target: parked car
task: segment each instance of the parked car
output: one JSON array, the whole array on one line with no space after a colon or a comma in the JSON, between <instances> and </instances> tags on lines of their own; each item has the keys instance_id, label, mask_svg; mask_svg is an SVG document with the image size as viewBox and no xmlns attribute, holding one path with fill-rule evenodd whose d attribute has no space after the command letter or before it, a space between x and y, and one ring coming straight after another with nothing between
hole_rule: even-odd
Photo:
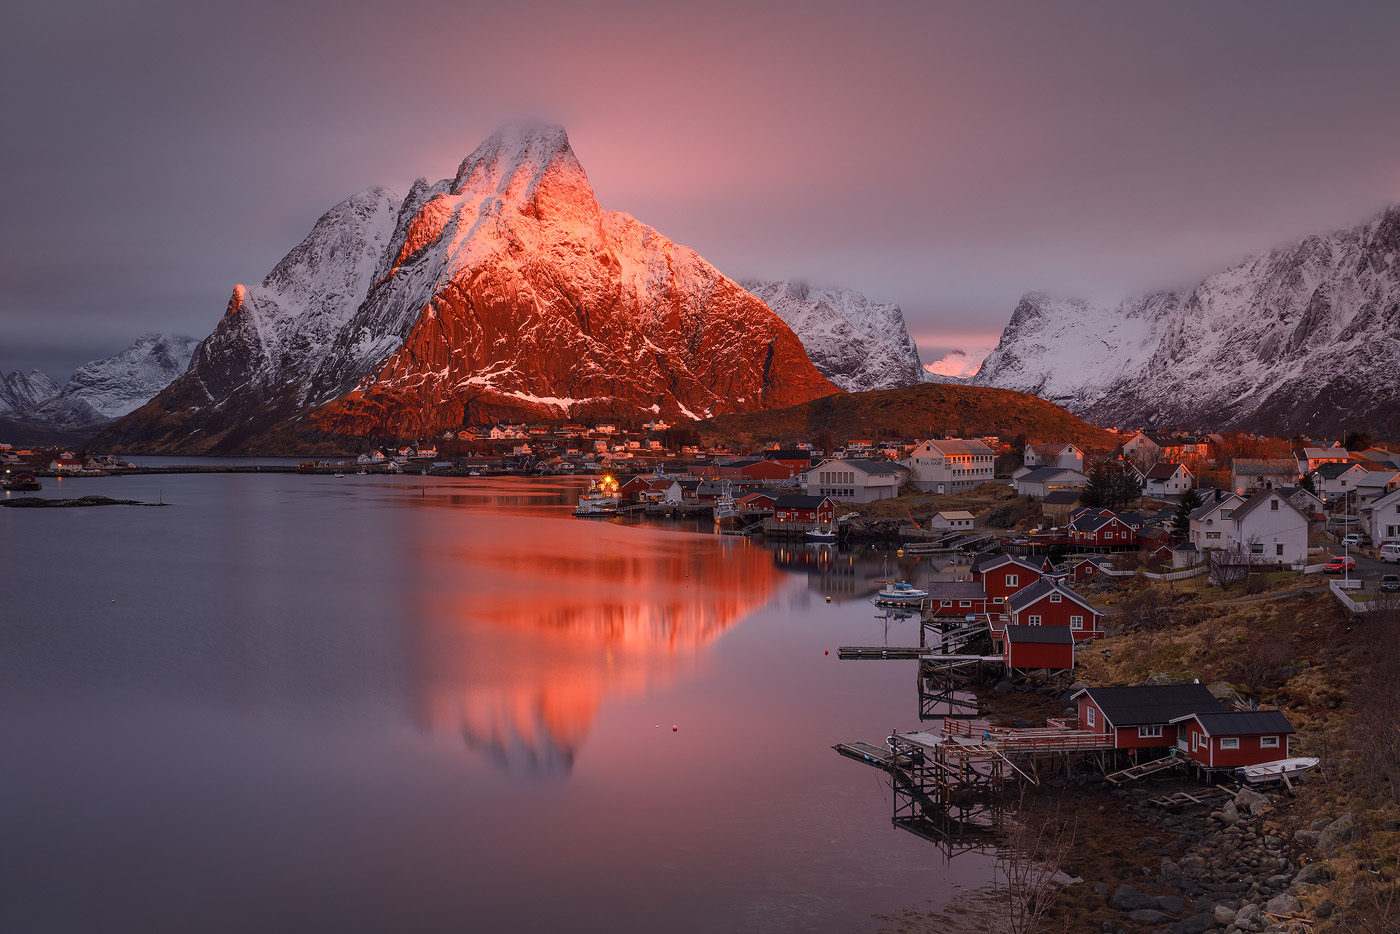
<instances>
[{"instance_id":1,"label":"parked car","mask_svg":"<svg viewBox=\"0 0 1400 934\"><path fill-rule=\"evenodd\" d=\"M1400 592L1400 575L1392 574L1388 574L1381 577L1379 586L1382 591Z\"/></svg>"},{"instance_id":2,"label":"parked car","mask_svg":"<svg viewBox=\"0 0 1400 934\"><path fill-rule=\"evenodd\" d=\"M1387 541L1381 544L1379 551L1379 557L1381 561L1388 563L1400 563L1400 541Z\"/></svg>"},{"instance_id":3,"label":"parked car","mask_svg":"<svg viewBox=\"0 0 1400 934\"><path fill-rule=\"evenodd\" d=\"M1347 546L1355 547L1359 547L1361 543L1361 536L1356 533L1346 535L1342 540L1342 543Z\"/></svg>"},{"instance_id":4,"label":"parked car","mask_svg":"<svg viewBox=\"0 0 1400 934\"><path fill-rule=\"evenodd\" d=\"M1342 573L1346 571L1354 570L1356 566L1356 560L1349 556L1345 557L1333 556L1332 559L1323 566L1323 573Z\"/></svg>"}]
</instances>

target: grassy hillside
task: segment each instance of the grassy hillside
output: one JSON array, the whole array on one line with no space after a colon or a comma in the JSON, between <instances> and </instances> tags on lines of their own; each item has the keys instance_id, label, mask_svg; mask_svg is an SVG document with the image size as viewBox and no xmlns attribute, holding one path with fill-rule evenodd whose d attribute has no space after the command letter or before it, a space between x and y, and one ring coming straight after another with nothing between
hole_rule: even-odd
<instances>
[{"instance_id":1,"label":"grassy hillside","mask_svg":"<svg viewBox=\"0 0 1400 934\"><path fill-rule=\"evenodd\" d=\"M1089 425L1067 411L1038 397L1014 391L946 384L930 383L896 389L831 395L794 407L778 410L721 416L695 425L702 439L738 442L769 441L791 442L806 441L830 430L838 443L858 439L871 439L878 431L881 437L926 438L935 435L966 437L996 435L1008 441L1023 433L1029 441L1069 441L1087 450L1107 450L1117 445L1117 436Z\"/></svg>"}]
</instances>

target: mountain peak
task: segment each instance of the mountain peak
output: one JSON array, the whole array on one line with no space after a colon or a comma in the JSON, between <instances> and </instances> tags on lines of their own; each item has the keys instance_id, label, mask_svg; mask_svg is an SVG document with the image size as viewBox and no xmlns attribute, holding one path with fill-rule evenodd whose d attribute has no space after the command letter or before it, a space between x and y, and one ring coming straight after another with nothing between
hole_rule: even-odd
<instances>
[{"instance_id":1,"label":"mountain peak","mask_svg":"<svg viewBox=\"0 0 1400 934\"><path fill-rule=\"evenodd\" d=\"M571 147L563 126L537 122L523 122L504 126L480 145L462 163L449 191L455 195L471 193L501 197L524 205L533 200L542 181L550 174L562 175L575 185L581 184L590 200L593 194L582 168Z\"/></svg>"}]
</instances>

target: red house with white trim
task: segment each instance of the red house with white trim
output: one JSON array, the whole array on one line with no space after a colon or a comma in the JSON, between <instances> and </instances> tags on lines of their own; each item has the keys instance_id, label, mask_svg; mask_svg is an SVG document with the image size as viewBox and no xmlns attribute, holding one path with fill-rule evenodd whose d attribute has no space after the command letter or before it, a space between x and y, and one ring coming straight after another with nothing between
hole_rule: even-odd
<instances>
[{"instance_id":1,"label":"red house with white trim","mask_svg":"<svg viewBox=\"0 0 1400 934\"><path fill-rule=\"evenodd\" d=\"M815 522L828 525L834 521L834 510L837 503L829 497L792 494L779 496L774 503L774 519L780 522Z\"/></svg>"},{"instance_id":2,"label":"red house with white trim","mask_svg":"<svg viewBox=\"0 0 1400 934\"><path fill-rule=\"evenodd\" d=\"M1178 731L1177 720L1201 712L1211 714L1225 711L1217 699L1200 683L1182 684L1094 687L1081 689L1070 698L1078 704L1078 729L1113 735L1115 748L1122 750L1169 748L1177 745Z\"/></svg>"},{"instance_id":3,"label":"red house with white trim","mask_svg":"<svg viewBox=\"0 0 1400 934\"><path fill-rule=\"evenodd\" d=\"M1208 768L1233 768L1276 761L1290 757L1290 737L1296 731L1280 710L1237 712L1197 712L1175 718L1171 722L1177 727L1177 747L1193 760Z\"/></svg>"},{"instance_id":4,"label":"red house with white trim","mask_svg":"<svg viewBox=\"0 0 1400 934\"><path fill-rule=\"evenodd\" d=\"M1099 547L1137 547L1137 531L1119 519L1112 511L1105 509L1085 509L1073 515L1066 529L1066 536L1077 545Z\"/></svg>"},{"instance_id":5,"label":"red house with white trim","mask_svg":"<svg viewBox=\"0 0 1400 934\"><path fill-rule=\"evenodd\" d=\"M974 562L971 571L972 580L981 582L990 601L994 604L1002 604L1011 595L1037 581L1052 569L1048 561L1038 564L1015 556L999 555L986 560Z\"/></svg>"},{"instance_id":6,"label":"red house with white trim","mask_svg":"<svg viewBox=\"0 0 1400 934\"><path fill-rule=\"evenodd\" d=\"M934 581L927 584L932 615L947 617L964 617L970 615L982 615L989 612L990 601L981 582L975 581Z\"/></svg>"},{"instance_id":7,"label":"red house with white trim","mask_svg":"<svg viewBox=\"0 0 1400 934\"><path fill-rule=\"evenodd\" d=\"M1103 614L1063 583L1047 576L1020 590L1008 598L1005 605L1010 625L1041 626L1062 626L1068 629L1076 641L1103 637L1102 622Z\"/></svg>"}]
</instances>

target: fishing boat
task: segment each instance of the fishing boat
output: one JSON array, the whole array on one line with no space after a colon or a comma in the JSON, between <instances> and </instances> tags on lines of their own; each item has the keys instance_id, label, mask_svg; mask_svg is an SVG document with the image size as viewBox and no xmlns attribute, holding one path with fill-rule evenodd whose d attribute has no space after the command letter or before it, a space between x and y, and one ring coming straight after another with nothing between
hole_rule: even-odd
<instances>
[{"instance_id":1,"label":"fishing boat","mask_svg":"<svg viewBox=\"0 0 1400 934\"><path fill-rule=\"evenodd\" d=\"M739 508L730 491L729 484L726 482L724 490L715 501L713 509L715 522L722 526L732 526L737 522L741 515Z\"/></svg>"},{"instance_id":2,"label":"fishing boat","mask_svg":"<svg viewBox=\"0 0 1400 934\"><path fill-rule=\"evenodd\" d=\"M606 475L593 481L583 496L579 498L577 507L573 514L578 517L606 517L618 514L621 499L618 495L619 483L610 475Z\"/></svg>"},{"instance_id":3,"label":"fishing boat","mask_svg":"<svg viewBox=\"0 0 1400 934\"><path fill-rule=\"evenodd\" d=\"M884 581L885 586L876 594L875 603L880 604L898 605L919 603L928 596L928 592L917 588L905 581Z\"/></svg>"},{"instance_id":4,"label":"fishing boat","mask_svg":"<svg viewBox=\"0 0 1400 934\"><path fill-rule=\"evenodd\" d=\"M1290 779L1307 772L1316 767L1320 760L1312 757L1295 757L1286 759L1236 768L1235 773L1246 781L1252 783L1260 783L1278 781L1284 778Z\"/></svg>"},{"instance_id":5,"label":"fishing boat","mask_svg":"<svg viewBox=\"0 0 1400 934\"><path fill-rule=\"evenodd\" d=\"M806 541L813 543L834 543L837 537L834 529L830 527L818 527L805 531Z\"/></svg>"}]
</instances>

